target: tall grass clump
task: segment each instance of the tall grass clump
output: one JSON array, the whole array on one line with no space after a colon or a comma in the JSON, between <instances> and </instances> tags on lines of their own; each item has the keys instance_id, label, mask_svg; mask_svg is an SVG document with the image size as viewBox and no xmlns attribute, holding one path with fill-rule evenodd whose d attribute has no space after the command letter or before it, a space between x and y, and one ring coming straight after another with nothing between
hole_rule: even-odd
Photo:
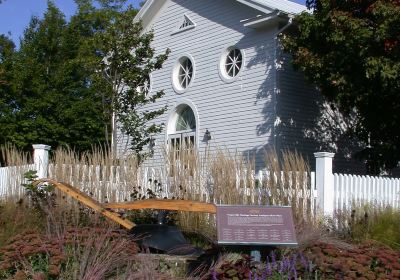
<instances>
[{"instance_id":1,"label":"tall grass clump","mask_svg":"<svg viewBox=\"0 0 400 280\"><path fill-rule=\"evenodd\" d=\"M19 166L29 164L31 163L31 157L29 153L28 152L24 152L20 150L13 145L10 144L0 145L0 167L9 166Z\"/></svg>"},{"instance_id":2,"label":"tall grass clump","mask_svg":"<svg viewBox=\"0 0 400 280\"><path fill-rule=\"evenodd\" d=\"M265 166L267 171L260 172L261 178L255 172L255 161L245 157L240 153L223 149L207 150L201 153L192 147L181 147L181 150L166 151L160 161L165 164L154 167L155 159L142 163L133 155L128 155L118 158L106 148L95 148L89 152L79 154L70 149L61 148L52 152L48 173L48 177L71 185L91 196L100 203L113 202L133 201L148 198L187 199L217 204L246 205L292 205L294 216L297 226L312 221L313 209L313 202L311 198L309 167L302 157L298 153L286 151L280 154L274 151L267 151L265 159ZM177 214L177 223L185 229L215 234L215 214L182 212ZM73 213L81 215L83 211L82 206L64 194L55 190L57 197L56 205L70 205ZM9 147L3 152L5 158L13 158L9 154L15 153L13 149Z\"/></svg>"},{"instance_id":3,"label":"tall grass clump","mask_svg":"<svg viewBox=\"0 0 400 280\"><path fill-rule=\"evenodd\" d=\"M170 168L166 173L170 175L169 187L172 197L190 199L219 204L242 205L292 205L295 222L298 228L307 227L313 223L314 213L314 203L311 190L309 166L299 153L284 151L279 157L277 151L270 151L266 153L265 160L266 171L262 172L262 178L256 178L254 160L244 158L241 154L232 153L227 150L218 149L212 154L207 153L201 154L188 149L177 154L166 154L168 161L166 168ZM178 215L179 224L186 229L195 231L208 229L215 234L215 216L208 214L185 212Z\"/></svg>"},{"instance_id":4,"label":"tall grass clump","mask_svg":"<svg viewBox=\"0 0 400 280\"><path fill-rule=\"evenodd\" d=\"M400 209L396 209L391 207L386 207L381 205L366 204L356 207L355 205L351 210L337 214L337 218L340 222L339 232L343 235L357 242L364 242L369 240L373 240L386 245L394 249L400 249Z\"/></svg>"},{"instance_id":5,"label":"tall grass clump","mask_svg":"<svg viewBox=\"0 0 400 280\"><path fill-rule=\"evenodd\" d=\"M165 151L164 156L167 160L165 174L168 174L168 179L160 180L166 182L165 186L168 188L169 198L187 199L211 203L224 204L251 204L250 186L254 186L254 182L251 171L251 162L246 162L243 158L236 153L231 153L227 150L217 150L214 154L207 153L201 153L190 148L183 149L177 153L175 152ZM180 212L177 216L177 223L184 229L188 231L200 231L205 234L212 236L216 234L215 223L215 215L206 213Z\"/></svg>"},{"instance_id":6,"label":"tall grass clump","mask_svg":"<svg viewBox=\"0 0 400 280\"><path fill-rule=\"evenodd\" d=\"M314 223L315 219L315 208L310 181L310 169L308 164L298 152L282 151L280 158L275 149L265 153L265 159L267 174L263 179L262 184L268 194L264 197L266 204L277 205L291 205L294 219L297 228L300 229L304 226L306 227Z\"/></svg>"},{"instance_id":7,"label":"tall grass clump","mask_svg":"<svg viewBox=\"0 0 400 280\"><path fill-rule=\"evenodd\" d=\"M46 228L46 218L40 213L36 211L32 211L32 209L29 205L26 200L19 199L16 203L14 198L8 196L7 200L0 201L0 248L9 242L9 240L18 234L23 233L29 231L33 231L44 232Z\"/></svg>"},{"instance_id":8,"label":"tall grass clump","mask_svg":"<svg viewBox=\"0 0 400 280\"><path fill-rule=\"evenodd\" d=\"M126 195L130 193L142 183L138 172L139 168L138 161L135 156L129 156L122 158L116 158L108 149L102 148L95 148L89 152L81 154L77 154L73 150L60 148L55 151L52 158L52 163L49 169L49 177L58 181L64 182L76 187L90 195L100 202L119 201L127 199Z\"/></svg>"}]
</instances>

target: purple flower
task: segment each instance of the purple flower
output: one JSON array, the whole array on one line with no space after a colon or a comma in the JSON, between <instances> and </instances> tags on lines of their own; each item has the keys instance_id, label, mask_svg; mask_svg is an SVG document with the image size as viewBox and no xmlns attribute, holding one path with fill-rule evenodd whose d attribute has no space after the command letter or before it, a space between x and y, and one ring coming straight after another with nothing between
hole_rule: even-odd
<instances>
[{"instance_id":1,"label":"purple flower","mask_svg":"<svg viewBox=\"0 0 400 280\"><path fill-rule=\"evenodd\" d=\"M290 260L286 257L281 261L280 272L281 273L283 273L289 270L290 266Z\"/></svg>"},{"instance_id":2,"label":"purple flower","mask_svg":"<svg viewBox=\"0 0 400 280\"><path fill-rule=\"evenodd\" d=\"M212 280L218 280L217 275L217 273L214 269L212 272Z\"/></svg>"},{"instance_id":3,"label":"purple flower","mask_svg":"<svg viewBox=\"0 0 400 280\"><path fill-rule=\"evenodd\" d=\"M303 254L300 254L300 259L303 266L306 270L309 270L310 267L309 262Z\"/></svg>"},{"instance_id":4,"label":"purple flower","mask_svg":"<svg viewBox=\"0 0 400 280\"><path fill-rule=\"evenodd\" d=\"M264 269L264 271L261 277L263 277L260 279L268 279L266 278L272 275L272 271L271 264L270 265L269 260L267 256L265 271Z\"/></svg>"},{"instance_id":5,"label":"purple flower","mask_svg":"<svg viewBox=\"0 0 400 280\"><path fill-rule=\"evenodd\" d=\"M296 278L297 280L297 271L296 267L297 255L295 252L291 260L290 265L289 271L289 276L288 276L289 278L291 274L290 272L292 272L295 280Z\"/></svg>"},{"instance_id":6,"label":"purple flower","mask_svg":"<svg viewBox=\"0 0 400 280\"><path fill-rule=\"evenodd\" d=\"M270 255L271 257L271 261L273 269L275 267L277 267L276 258L274 251L272 251Z\"/></svg>"}]
</instances>

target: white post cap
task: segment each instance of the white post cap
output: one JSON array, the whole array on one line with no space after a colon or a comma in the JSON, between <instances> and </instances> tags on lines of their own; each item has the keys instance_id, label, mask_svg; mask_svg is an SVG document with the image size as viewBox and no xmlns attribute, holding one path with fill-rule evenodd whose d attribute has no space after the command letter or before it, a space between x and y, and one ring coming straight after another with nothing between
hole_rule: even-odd
<instances>
[{"instance_id":1,"label":"white post cap","mask_svg":"<svg viewBox=\"0 0 400 280\"><path fill-rule=\"evenodd\" d=\"M33 149L37 149L50 150L51 148L51 146L43 144L34 144L32 145Z\"/></svg>"},{"instance_id":2,"label":"white post cap","mask_svg":"<svg viewBox=\"0 0 400 280\"><path fill-rule=\"evenodd\" d=\"M314 154L315 158L333 158L335 154L336 153L326 152L317 152L315 153Z\"/></svg>"}]
</instances>

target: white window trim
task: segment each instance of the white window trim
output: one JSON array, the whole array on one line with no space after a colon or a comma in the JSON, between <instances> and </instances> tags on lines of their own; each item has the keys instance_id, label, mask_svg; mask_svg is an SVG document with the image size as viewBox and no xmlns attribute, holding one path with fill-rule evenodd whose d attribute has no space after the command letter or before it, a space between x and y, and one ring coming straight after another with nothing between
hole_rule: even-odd
<instances>
[{"instance_id":1,"label":"white window trim","mask_svg":"<svg viewBox=\"0 0 400 280\"><path fill-rule=\"evenodd\" d=\"M171 35L173 35L192 29L194 29L196 27L196 23L188 16L185 13L184 16L184 22L186 19L188 20L193 24L182 28L179 27L182 25L182 21L175 29L176 30L171 33Z\"/></svg>"},{"instance_id":2,"label":"white window trim","mask_svg":"<svg viewBox=\"0 0 400 280\"><path fill-rule=\"evenodd\" d=\"M187 91L193 84L195 79L196 73L196 66L194 58L189 54L181 54L183 55L179 55L177 59L176 59L172 69L171 78L172 87L177 94L181 94ZM182 88L179 84L179 80L178 76L180 64L180 60L184 57L187 57L190 61L191 59L192 67L192 77L190 81L190 82L186 88Z\"/></svg>"},{"instance_id":3,"label":"white window trim","mask_svg":"<svg viewBox=\"0 0 400 280\"><path fill-rule=\"evenodd\" d=\"M171 106L171 108L168 113L166 121L165 138L165 145L168 149L169 148L168 144L168 140L170 135L172 136L179 133L195 133L195 148L197 149L199 148L200 134L199 136L200 126L200 121L198 112L197 107L194 103L187 99L180 99L179 101ZM193 132L193 130L182 131L178 132L175 130L175 126L177 117L177 111L180 106L185 106L185 105L190 107L192 110L194 114L196 121L196 128Z\"/></svg>"},{"instance_id":4,"label":"white window trim","mask_svg":"<svg viewBox=\"0 0 400 280\"><path fill-rule=\"evenodd\" d=\"M231 83L235 81L242 75L243 69L245 66L245 54L244 50L240 48L235 45L231 45L223 50L220 56L220 58L218 64L219 75L222 81L226 83ZM230 77L226 72L225 66L226 60L226 58L230 51L235 48L239 50L240 50L242 57L242 65L238 73L235 77Z\"/></svg>"}]
</instances>

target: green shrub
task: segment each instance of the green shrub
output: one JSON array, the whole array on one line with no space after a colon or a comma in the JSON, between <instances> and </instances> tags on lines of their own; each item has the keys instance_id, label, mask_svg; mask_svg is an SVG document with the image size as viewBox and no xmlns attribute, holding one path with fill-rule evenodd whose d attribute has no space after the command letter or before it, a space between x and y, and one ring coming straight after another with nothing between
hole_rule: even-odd
<instances>
[{"instance_id":1,"label":"green shrub","mask_svg":"<svg viewBox=\"0 0 400 280\"><path fill-rule=\"evenodd\" d=\"M370 238L381 242L394 248L400 249L400 210L396 210L389 208L387 208L373 216L370 222L369 229L369 234Z\"/></svg>"},{"instance_id":2,"label":"green shrub","mask_svg":"<svg viewBox=\"0 0 400 280\"><path fill-rule=\"evenodd\" d=\"M361 242L370 239L375 240L396 249L400 249L400 210L387 207L383 207L368 205L364 205L363 207L357 208L352 210L348 224L348 232L350 236L354 241Z\"/></svg>"}]
</instances>

